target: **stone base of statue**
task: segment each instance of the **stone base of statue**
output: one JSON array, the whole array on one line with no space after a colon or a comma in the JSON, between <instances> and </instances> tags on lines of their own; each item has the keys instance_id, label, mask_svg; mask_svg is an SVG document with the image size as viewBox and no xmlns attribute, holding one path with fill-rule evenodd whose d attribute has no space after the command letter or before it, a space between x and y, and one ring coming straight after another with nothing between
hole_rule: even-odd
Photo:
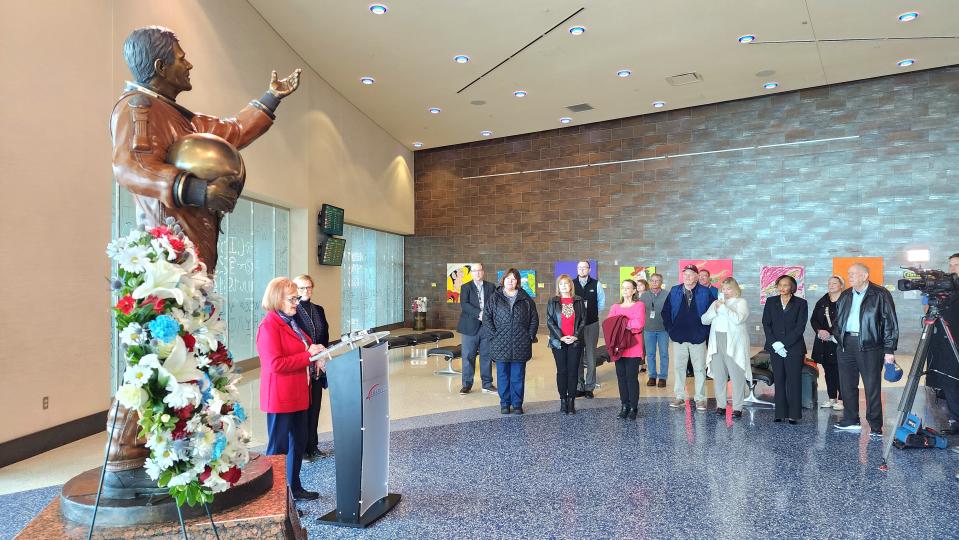
<instances>
[{"instance_id":1,"label":"stone base of statue","mask_svg":"<svg viewBox=\"0 0 959 540\"><path fill-rule=\"evenodd\" d=\"M285 456L266 456L251 453L251 459L237 484L227 491L217 494L210 507L221 538L292 538L300 528L296 510L288 496L285 475ZM169 496L129 499L108 499L101 497L93 538L164 538L181 536L175 504ZM101 471L97 468L78 475L65 484L60 497L51 502L17 537L22 539L87 538ZM186 520L186 528L190 538L214 538L213 530L202 506L191 507L185 504L182 509Z\"/></svg>"}]
</instances>

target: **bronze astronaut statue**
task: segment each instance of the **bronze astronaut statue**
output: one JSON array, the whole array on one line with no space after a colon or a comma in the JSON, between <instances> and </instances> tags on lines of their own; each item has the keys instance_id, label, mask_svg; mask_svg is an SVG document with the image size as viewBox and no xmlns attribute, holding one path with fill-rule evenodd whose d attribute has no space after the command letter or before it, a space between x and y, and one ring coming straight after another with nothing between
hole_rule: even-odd
<instances>
[{"instance_id":1,"label":"bronze astronaut statue","mask_svg":"<svg viewBox=\"0 0 959 540\"><path fill-rule=\"evenodd\" d=\"M167 28L152 26L135 29L124 42L123 54L134 80L128 83L113 110L110 124L113 146L113 170L116 181L132 193L137 207L138 221L151 227L162 225L168 216L175 218L196 246L200 260L205 263L209 274L213 276L217 262L217 242L222 215L232 211L245 182L245 169L206 180L167 162L169 149L179 139L195 133L208 133L221 137L237 149L245 147L271 127L279 101L297 89L301 70L297 69L288 77L278 80L274 71L267 91L258 99L254 99L233 118L218 118L192 112L174 101L180 92L191 90L190 71L193 66L188 62L175 34ZM107 460L103 495L114 498L132 498L140 494L156 493L156 484L146 476L143 465L150 452L138 438L137 413L120 406ZM108 431L114 419L112 413L107 421Z\"/></svg>"}]
</instances>

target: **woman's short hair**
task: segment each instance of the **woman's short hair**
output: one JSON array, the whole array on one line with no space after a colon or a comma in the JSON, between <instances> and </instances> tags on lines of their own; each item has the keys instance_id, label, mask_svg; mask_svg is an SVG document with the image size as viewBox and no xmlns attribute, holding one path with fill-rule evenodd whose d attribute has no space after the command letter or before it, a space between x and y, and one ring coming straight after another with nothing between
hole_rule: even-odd
<instances>
[{"instance_id":1,"label":"woman's short hair","mask_svg":"<svg viewBox=\"0 0 959 540\"><path fill-rule=\"evenodd\" d=\"M311 276L306 274L302 274L293 279L294 282L308 281L309 282L311 286L315 285L314 281Z\"/></svg>"},{"instance_id":2,"label":"woman's short hair","mask_svg":"<svg viewBox=\"0 0 959 540\"><path fill-rule=\"evenodd\" d=\"M634 291L631 300L635 302L639 299L639 293L638 295L637 285L636 281L635 281L631 279L626 279L621 282L622 283L629 283L633 285ZM623 301L623 299L621 296L621 301Z\"/></svg>"},{"instance_id":3,"label":"woman's short hair","mask_svg":"<svg viewBox=\"0 0 959 540\"><path fill-rule=\"evenodd\" d=\"M568 282L569 286L570 295L573 296L575 295L575 286L571 277L567 274L561 274L556 280L555 286L556 288L555 290L556 296L561 296L560 289L560 282L564 281Z\"/></svg>"},{"instance_id":4,"label":"woman's short hair","mask_svg":"<svg viewBox=\"0 0 959 540\"><path fill-rule=\"evenodd\" d=\"M297 295L297 288L295 283L287 277L277 277L270 281L264 292L261 304L262 309L267 312L276 311L281 310L288 296Z\"/></svg>"},{"instance_id":5,"label":"woman's short hair","mask_svg":"<svg viewBox=\"0 0 959 540\"><path fill-rule=\"evenodd\" d=\"M742 297L741 287L736 279L732 277L729 277L722 280L721 285L725 285L730 287L735 293L735 297Z\"/></svg>"},{"instance_id":6,"label":"woman's short hair","mask_svg":"<svg viewBox=\"0 0 959 540\"><path fill-rule=\"evenodd\" d=\"M521 281L521 277L519 271L514 268L509 268L503 275L500 281L500 286L503 286L505 281L506 277L512 274L517 282L517 288L520 288Z\"/></svg>"},{"instance_id":7,"label":"woman's short hair","mask_svg":"<svg viewBox=\"0 0 959 540\"><path fill-rule=\"evenodd\" d=\"M782 280L788 280L790 284L790 294L796 294L798 287L797 280L793 276L784 274L777 278L776 283L777 287Z\"/></svg>"},{"instance_id":8,"label":"woman's short hair","mask_svg":"<svg viewBox=\"0 0 959 540\"><path fill-rule=\"evenodd\" d=\"M845 288L845 282L843 278L837 275L833 275L828 279L835 279L839 281L841 288Z\"/></svg>"}]
</instances>

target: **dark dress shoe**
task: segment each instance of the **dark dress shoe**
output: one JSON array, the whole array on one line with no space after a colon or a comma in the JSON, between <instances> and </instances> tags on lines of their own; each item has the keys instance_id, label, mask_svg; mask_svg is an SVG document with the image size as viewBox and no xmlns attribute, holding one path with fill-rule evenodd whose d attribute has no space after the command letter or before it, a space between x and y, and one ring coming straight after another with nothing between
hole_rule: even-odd
<instances>
[{"instance_id":1,"label":"dark dress shoe","mask_svg":"<svg viewBox=\"0 0 959 540\"><path fill-rule=\"evenodd\" d=\"M734 410L733 413L733 417L736 418L742 417L742 411L740 410Z\"/></svg>"},{"instance_id":2,"label":"dark dress shoe","mask_svg":"<svg viewBox=\"0 0 959 540\"><path fill-rule=\"evenodd\" d=\"M524 410L523 410L522 406L518 406L520 407L515 407L512 412L517 415L524 414Z\"/></svg>"},{"instance_id":3,"label":"dark dress shoe","mask_svg":"<svg viewBox=\"0 0 959 540\"><path fill-rule=\"evenodd\" d=\"M617 414L617 418L624 419L626 418L629 411L629 409L626 405L622 405L621 408L620 412Z\"/></svg>"},{"instance_id":4,"label":"dark dress shoe","mask_svg":"<svg viewBox=\"0 0 959 540\"><path fill-rule=\"evenodd\" d=\"M649 378L646 384L646 386L651 387L655 387L657 383L657 380L654 378Z\"/></svg>"},{"instance_id":5,"label":"dark dress shoe","mask_svg":"<svg viewBox=\"0 0 959 540\"><path fill-rule=\"evenodd\" d=\"M576 397L583 397L586 395L586 391L584 390L577 390L576 395Z\"/></svg>"},{"instance_id":6,"label":"dark dress shoe","mask_svg":"<svg viewBox=\"0 0 959 540\"><path fill-rule=\"evenodd\" d=\"M594 397L593 391L589 390L585 391L585 397L588 399L593 399Z\"/></svg>"},{"instance_id":7,"label":"dark dress shoe","mask_svg":"<svg viewBox=\"0 0 959 540\"><path fill-rule=\"evenodd\" d=\"M637 417L638 408L631 408L628 413L628 419L633 420L635 420Z\"/></svg>"},{"instance_id":8,"label":"dark dress shoe","mask_svg":"<svg viewBox=\"0 0 959 540\"><path fill-rule=\"evenodd\" d=\"M508 406L504 407L501 407L501 411L500 409L501 414L510 414L511 410L512 409Z\"/></svg>"},{"instance_id":9,"label":"dark dress shoe","mask_svg":"<svg viewBox=\"0 0 959 540\"><path fill-rule=\"evenodd\" d=\"M315 500L319 498L318 492L309 491L301 488L299 489L294 489L292 493L294 499L299 501L304 500Z\"/></svg>"},{"instance_id":10,"label":"dark dress shoe","mask_svg":"<svg viewBox=\"0 0 959 540\"><path fill-rule=\"evenodd\" d=\"M792 425L794 425L798 424L798 420L794 419L788 419L788 423Z\"/></svg>"},{"instance_id":11,"label":"dark dress shoe","mask_svg":"<svg viewBox=\"0 0 959 540\"><path fill-rule=\"evenodd\" d=\"M568 414L568 402L566 398L564 398L560 400L560 412L566 414Z\"/></svg>"},{"instance_id":12,"label":"dark dress shoe","mask_svg":"<svg viewBox=\"0 0 959 540\"><path fill-rule=\"evenodd\" d=\"M717 407L716 410L717 415L724 416L725 416L726 412L726 409L724 408Z\"/></svg>"},{"instance_id":13,"label":"dark dress shoe","mask_svg":"<svg viewBox=\"0 0 959 540\"><path fill-rule=\"evenodd\" d=\"M664 379L658 379L657 383L657 387L661 388L665 388L666 386L666 380Z\"/></svg>"},{"instance_id":14,"label":"dark dress shoe","mask_svg":"<svg viewBox=\"0 0 959 540\"><path fill-rule=\"evenodd\" d=\"M783 419L781 418L775 418L774 421L778 423L783 421Z\"/></svg>"},{"instance_id":15,"label":"dark dress shoe","mask_svg":"<svg viewBox=\"0 0 959 540\"><path fill-rule=\"evenodd\" d=\"M315 461L319 457L316 452L311 452L307 453L303 453L302 460L305 462L311 462Z\"/></svg>"},{"instance_id":16,"label":"dark dress shoe","mask_svg":"<svg viewBox=\"0 0 959 540\"><path fill-rule=\"evenodd\" d=\"M572 398L568 398L568 410L569 414L576 414L575 403L575 398L570 397Z\"/></svg>"}]
</instances>

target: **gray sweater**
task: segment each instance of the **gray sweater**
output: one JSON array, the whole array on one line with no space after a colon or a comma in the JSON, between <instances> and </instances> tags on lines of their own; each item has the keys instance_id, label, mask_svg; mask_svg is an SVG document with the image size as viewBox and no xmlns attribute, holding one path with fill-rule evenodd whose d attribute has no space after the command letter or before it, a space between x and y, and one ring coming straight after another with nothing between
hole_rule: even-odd
<instances>
[{"instance_id":1,"label":"gray sweater","mask_svg":"<svg viewBox=\"0 0 959 540\"><path fill-rule=\"evenodd\" d=\"M670 292L662 287L657 295L650 290L648 290L641 295L640 299L644 304L646 308L646 318L645 331L664 331L665 329L662 318L662 308Z\"/></svg>"}]
</instances>

